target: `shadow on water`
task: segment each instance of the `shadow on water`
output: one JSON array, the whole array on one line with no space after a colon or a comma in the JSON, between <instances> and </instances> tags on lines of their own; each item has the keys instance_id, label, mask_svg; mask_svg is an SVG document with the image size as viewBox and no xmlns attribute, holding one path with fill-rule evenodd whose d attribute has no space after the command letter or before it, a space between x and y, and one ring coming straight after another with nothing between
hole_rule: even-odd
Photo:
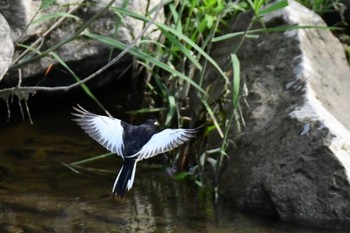
<instances>
[{"instance_id":1,"label":"shadow on water","mask_svg":"<svg viewBox=\"0 0 350 233\"><path fill-rule=\"evenodd\" d=\"M115 176L121 165L121 158L117 156L106 158L91 165L97 168L107 169L115 172L103 174L95 174L89 173L77 174L61 165L58 161L68 163L96 155L106 153L104 149L87 136L72 122L69 108L60 113L48 114L35 118L33 126L27 122L6 124L1 127L0 146L0 232L156 232L255 232L259 233L272 232L287 232L304 233L319 232L280 224L244 215L235 211L225 203L213 204L211 196L208 192L195 190L192 186L182 182L175 181L167 175L164 170L153 170L142 168L142 162L139 165L133 189L126 193L123 199L111 198L111 190Z\"/></svg>"}]
</instances>

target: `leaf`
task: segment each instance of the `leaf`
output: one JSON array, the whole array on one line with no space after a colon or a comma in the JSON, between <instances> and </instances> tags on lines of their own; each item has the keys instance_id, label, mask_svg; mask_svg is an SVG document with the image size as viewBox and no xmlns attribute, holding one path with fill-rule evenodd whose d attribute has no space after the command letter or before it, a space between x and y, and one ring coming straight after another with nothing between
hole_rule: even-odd
<instances>
[{"instance_id":1,"label":"leaf","mask_svg":"<svg viewBox=\"0 0 350 233\"><path fill-rule=\"evenodd\" d=\"M152 113L156 112L160 112L166 110L165 108L141 108L143 109L139 109L125 112L128 114L136 115L137 114Z\"/></svg>"},{"instance_id":2,"label":"leaf","mask_svg":"<svg viewBox=\"0 0 350 233\"><path fill-rule=\"evenodd\" d=\"M33 20L32 24L41 23L48 20L55 18L66 17L72 18L76 20L79 20L79 17L73 15L68 13L62 12L56 12L52 13L49 14L45 15L44 15L35 20Z\"/></svg>"},{"instance_id":3,"label":"leaf","mask_svg":"<svg viewBox=\"0 0 350 233\"><path fill-rule=\"evenodd\" d=\"M176 104L175 97L171 95L168 95L169 110L167 115L165 125L169 125L170 124L173 117L176 111Z\"/></svg>"},{"instance_id":4,"label":"leaf","mask_svg":"<svg viewBox=\"0 0 350 233\"><path fill-rule=\"evenodd\" d=\"M192 47L201 55L205 58L214 66L224 79L225 79L226 83L229 83L229 81L222 69L219 66L210 56L208 53L207 53L193 41L185 35L170 27L164 24L158 22L154 22L155 25L159 28L164 31L167 31L178 37L179 40L182 40ZM150 19L144 16L137 14L126 9L118 8L116 7L112 7L111 10L116 11L129 16L149 23Z\"/></svg>"},{"instance_id":5,"label":"leaf","mask_svg":"<svg viewBox=\"0 0 350 233\"><path fill-rule=\"evenodd\" d=\"M283 1L278 1L271 5L269 5L265 8L261 10L258 12L258 16L262 16L266 14L271 13L271 12L279 10L287 6L288 6L288 0L281 0Z\"/></svg>"},{"instance_id":6,"label":"leaf","mask_svg":"<svg viewBox=\"0 0 350 233\"><path fill-rule=\"evenodd\" d=\"M206 153L203 153L199 158L199 163L201 167L204 167L206 158Z\"/></svg>"},{"instance_id":7,"label":"leaf","mask_svg":"<svg viewBox=\"0 0 350 233\"><path fill-rule=\"evenodd\" d=\"M183 31L182 24L180 21L180 17L176 9L175 4L170 4L168 5L173 18L173 21L176 22L176 30L180 33L184 32Z\"/></svg>"},{"instance_id":8,"label":"leaf","mask_svg":"<svg viewBox=\"0 0 350 233\"><path fill-rule=\"evenodd\" d=\"M209 154L219 153L221 150L221 148L214 148L216 149L207 150L206 153Z\"/></svg>"},{"instance_id":9,"label":"leaf","mask_svg":"<svg viewBox=\"0 0 350 233\"><path fill-rule=\"evenodd\" d=\"M40 7L38 8L41 10L43 10L49 7L55 3L55 0L43 0L41 3Z\"/></svg>"},{"instance_id":10,"label":"leaf","mask_svg":"<svg viewBox=\"0 0 350 233\"><path fill-rule=\"evenodd\" d=\"M206 96L207 94L199 85L187 76L178 71L174 69L173 69L164 63L158 60L146 53L142 51L135 48L130 48L129 53L141 59L147 60L147 61L152 63L157 66L167 71L173 75L178 77L181 78L189 83L200 92L204 94ZM122 50L126 48L127 46L121 42L108 37L106 37L95 34L88 32L84 31L84 35L99 41L106 44Z\"/></svg>"},{"instance_id":11,"label":"leaf","mask_svg":"<svg viewBox=\"0 0 350 233\"><path fill-rule=\"evenodd\" d=\"M209 157L207 158L207 162L211 165L213 169L215 169L217 162L218 161L213 158Z\"/></svg>"},{"instance_id":12,"label":"leaf","mask_svg":"<svg viewBox=\"0 0 350 233\"><path fill-rule=\"evenodd\" d=\"M190 173L188 172L183 172L176 174L174 177L175 180L182 180L186 178L186 177L190 175Z\"/></svg>"},{"instance_id":13,"label":"leaf","mask_svg":"<svg viewBox=\"0 0 350 233\"><path fill-rule=\"evenodd\" d=\"M257 14L259 14L259 12L262 6L263 6L264 0L254 0L254 5L253 3L254 7L254 12Z\"/></svg>"},{"instance_id":14,"label":"leaf","mask_svg":"<svg viewBox=\"0 0 350 233\"><path fill-rule=\"evenodd\" d=\"M202 187L203 187L203 183L201 181L197 180L196 179L195 183L197 186Z\"/></svg>"},{"instance_id":15,"label":"leaf","mask_svg":"<svg viewBox=\"0 0 350 233\"><path fill-rule=\"evenodd\" d=\"M205 107L208 113L213 121L214 124L221 138L223 138L224 135L218 122L214 114L214 113L207 102L207 101L203 100L205 99L200 98L202 103Z\"/></svg>"},{"instance_id":16,"label":"leaf","mask_svg":"<svg viewBox=\"0 0 350 233\"><path fill-rule=\"evenodd\" d=\"M210 41L214 42L218 42L220 41L229 39L234 37L243 35L246 32L242 31L240 32L228 33L221 36L215 37Z\"/></svg>"},{"instance_id":17,"label":"leaf","mask_svg":"<svg viewBox=\"0 0 350 233\"><path fill-rule=\"evenodd\" d=\"M69 66L61 59L59 55L53 52L51 52L51 53L56 60L57 61L70 73L77 82L81 81L81 80ZM105 109L98 99L95 97L86 84L82 83L80 85L84 91L90 98L94 100L97 105L101 108L106 111Z\"/></svg>"},{"instance_id":18,"label":"leaf","mask_svg":"<svg viewBox=\"0 0 350 233\"><path fill-rule=\"evenodd\" d=\"M233 101L233 109L236 109L237 105L238 105L240 89L240 63L238 58L236 54L231 54L231 58L233 71Z\"/></svg>"},{"instance_id":19,"label":"leaf","mask_svg":"<svg viewBox=\"0 0 350 233\"><path fill-rule=\"evenodd\" d=\"M99 155L91 157L87 159L82 160L74 162L69 164L71 166L75 166L80 165L86 163L93 162L100 159L115 155L114 153L107 153L105 154Z\"/></svg>"},{"instance_id":20,"label":"leaf","mask_svg":"<svg viewBox=\"0 0 350 233\"><path fill-rule=\"evenodd\" d=\"M299 29L323 29L336 30L340 30L342 29L338 27L318 26L302 26L292 25L289 25L285 26L281 26L269 28L264 28L252 30L248 31L248 33L246 34L246 38L247 37L252 35L252 33L257 33L276 32L289 31ZM228 39L245 34L244 30L243 32L228 33L224 35L212 38L212 42L217 42Z\"/></svg>"},{"instance_id":21,"label":"leaf","mask_svg":"<svg viewBox=\"0 0 350 233\"><path fill-rule=\"evenodd\" d=\"M185 56L189 58L194 65L200 70L202 69L202 68L201 64L197 61L197 57L196 59L192 54L191 51L182 44L173 36L168 32L164 30L162 30L162 33L168 38L170 42L178 48Z\"/></svg>"},{"instance_id":22,"label":"leaf","mask_svg":"<svg viewBox=\"0 0 350 233\"><path fill-rule=\"evenodd\" d=\"M206 13L205 18L207 22L207 25L206 25L209 29L213 27L215 19L215 17L207 14Z\"/></svg>"}]
</instances>

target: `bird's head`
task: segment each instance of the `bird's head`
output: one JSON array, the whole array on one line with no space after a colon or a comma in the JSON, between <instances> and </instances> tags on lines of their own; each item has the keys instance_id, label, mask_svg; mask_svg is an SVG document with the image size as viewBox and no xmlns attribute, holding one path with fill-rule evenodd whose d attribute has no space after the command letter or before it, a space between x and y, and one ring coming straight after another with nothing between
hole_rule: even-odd
<instances>
[{"instance_id":1,"label":"bird's head","mask_svg":"<svg viewBox=\"0 0 350 233\"><path fill-rule=\"evenodd\" d=\"M148 119L144 124L148 125L154 129L155 129L160 125L158 121L153 119Z\"/></svg>"}]
</instances>

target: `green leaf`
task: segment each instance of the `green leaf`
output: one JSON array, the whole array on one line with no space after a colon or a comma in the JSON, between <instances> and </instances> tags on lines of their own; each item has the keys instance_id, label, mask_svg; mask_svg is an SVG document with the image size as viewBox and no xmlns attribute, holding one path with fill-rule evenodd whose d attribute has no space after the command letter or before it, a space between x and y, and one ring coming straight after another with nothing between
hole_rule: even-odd
<instances>
[{"instance_id":1,"label":"green leaf","mask_svg":"<svg viewBox=\"0 0 350 233\"><path fill-rule=\"evenodd\" d=\"M212 154L219 153L221 149L222 148L214 148L216 149L207 150L206 153L208 154Z\"/></svg>"},{"instance_id":2,"label":"green leaf","mask_svg":"<svg viewBox=\"0 0 350 233\"><path fill-rule=\"evenodd\" d=\"M202 67L200 63L197 60L191 53L191 50L187 49L184 45L179 42L179 40L178 40L168 32L163 30L162 29L162 33L168 38L170 42L178 48L179 48L182 53L191 60L191 61L200 71L202 68Z\"/></svg>"},{"instance_id":3,"label":"green leaf","mask_svg":"<svg viewBox=\"0 0 350 233\"><path fill-rule=\"evenodd\" d=\"M53 13L49 13L51 14L44 15L35 20L33 20L32 24L41 23L48 20L56 18L65 17L74 18L72 19L79 20L79 17L73 15L68 13L62 12L55 12Z\"/></svg>"},{"instance_id":4,"label":"green leaf","mask_svg":"<svg viewBox=\"0 0 350 233\"><path fill-rule=\"evenodd\" d=\"M215 116L206 99L209 99L208 95L197 83L187 76L155 58L146 53L135 48L129 49L129 53L141 59L143 59L154 64L155 65L182 79L192 85L199 92L204 95L201 100L211 117L218 131L220 136L223 137L222 131ZM174 29L164 24L157 22L153 22L163 33L168 32L174 35L180 42L184 41L189 46L198 52L198 54L206 59L221 75L224 79L227 84L230 83L226 75L216 62L204 50L193 41L185 35ZM122 49L126 48L126 45L118 41L108 38L87 32L85 32L85 35L94 38L117 48ZM150 19L144 16L137 14L126 9L112 7L111 10L143 21L148 23ZM195 60L189 56L189 59ZM187 53L187 57L190 53Z\"/></svg>"},{"instance_id":5,"label":"green leaf","mask_svg":"<svg viewBox=\"0 0 350 233\"><path fill-rule=\"evenodd\" d=\"M174 177L175 180L182 180L186 178L186 177L190 175L190 173L188 172L183 172L176 174Z\"/></svg>"},{"instance_id":6,"label":"green leaf","mask_svg":"<svg viewBox=\"0 0 350 233\"><path fill-rule=\"evenodd\" d=\"M213 158L209 157L207 158L207 162L211 165L213 169L215 169L217 162L217 160Z\"/></svg>"},{"instance_id":7,"label":"green leaf","mask_svg":"<svg viewBox=\"0 0 350 233\"><path fill-rule=\"evenodd\" d=\"M209 54L208 54L193 41L185 35L170 27L164 24L157 22L153 23L163 31L167 31L178 37L179 40L181 40L185 41L188 45L192 47L201 55L211 63L226 81L226 83L229 83L229 81L222 69L219 66L210 56ZM145 22L149 22L151 20L150 19L144 16L137 14L126 9L119 8L115 7L114 7L110 10L116 11L134 18L137 19L141 20Z\"/></svg>"},{"instance_id":8,"label":"green leaf","mask_svg":"<svg viewBox=\"0 0 350 233\"><path fill-rule=\"evenodd\" d=\"M214 124L221 138L223 138L224 135L218 122L214 114L214 113L207 102L208 101L206 101L202 98L200 98L202 103L205 107L208 113L213 121Z\"/></svg>"},{"instance_id":9,"label":"green leaf","mask_svg":"<svg viewBox=\"0 0 350 233\"><path fill-rule=\"evenodd\" d=\"M199 158L199 165L202 167L204 167L206 158L206 156L207 158L206 153L203 153Z\"/></svg>"},{"instance_id":10,"label":"green leaf","mask_svg":"<svg viewBox=\"0 0 350 233\"><path fill-rule=\"evenodd\" d=\"M261 16L265 15L266 14L270 13L274 11L279 10L287 6L288 6L288 0L281 0L283 1L278 1L271 5L269 5L265 8L259 11L258 15Z\"/></svg>"},{"instance_id":11,"label":"green leaf","mask_svg":"<svg viewBox=\"0 0 350 233\"><path fill-rule=\"evenodd\" d=\"M207 96L207 93L195 82L187 76L178 71L174 69L173 69L164 63L158 60L146 53L142 51L135 48L130 48L129 53L141 59L142 59L146 60L167 71L175 76L177 76L181 78L189 83L200 92L206 96ZM84 32L84 35L99 41L106 44L122 50L126 48L127 46L121 42L118 41L111 38L102 36L88 32Z\"/></svg>"},{"instance_id":12,"label":"green leaf","mask_svg":"<svg viewBox=\"0 0 350 233\"><path fill-rule=\"evenodd\" d=\"M61 59L59 55L53 52L51 52L52 56L70 73L77 82L81 81L81 80L69 66ZM105 109L98 99L95 97L86 84L82 83L80 85L84 91L90 98L94 100L97 105L104 110L106 110Z\"/></svg>"},{"instance_id":13,"label":"green leaf","mask_svg":"<svg viewBox=\"0 0 350 233\"><path fill-rule=\"evenodd\" d=\"M55 3L55 0L43 0L41 3L40 7L38 8L41 10L43 10L49 7Z\"/></svg>"},{"instance_id":14,"label":"green leaf","mask_svg":"<svg viewBox=\"0 0 350 233\"><path fill-rule=\"evenodd\" d=\"M254 0L254 12L257 14L259 14L261 7L263 6L264 0Z\"/></svg>"},{"instance_id":15,"label":"green leaf","mask_svg":"<svg viewBox=\"0 0 350 233\"><path fill-rule=\"evenodd\" d=\"M231 54L231 58L233 71L234 75L233 76L233 107L235 110L238 104L240 89L240 63L238 58L236 54Z\"/></svg>"},{"instance_id":16,"label":"green leaf","mask_svg":"<svg viewBox=\"0 0 350 233\"><path fill-rule=\"evenodd\" d=\"M264 28L252 30L248 31L246 37L250 36L255 33L259 33L276 32L288 31L300 29L323 29L336 30L340 30L342 29L338 27L318 26L306 26L288 25L284 25L286 26L281 26L269 28ZM212 42L217 42L228 39L245 34L244 30L243 32L228 33L224 35L212 38Z\"/></svg>"},{"instance_id":17,"label":"green leaf","mask_svg":"<svg viewBox=\"0 0 350 233\"><path fill-rule=\"evenodd\" d=\"M197 186L202 187L203 187L203 183L201 181L197 180L196 179L195 183Z\"/></svg>"},{"instance_id":18,"label":"green leaf","mask_svg":"<svg viewBox=\"0 0 350 233\"><path fill-rule=\"evenodd\" d=\"M141 109L129 111L125 112L128 114L134 115L138 114L151 113L164 111L167 109L163 108L143 108Z\"/></svg>"},{"instance_id":19,"label":"green leaf","mask_svg":"<svg viewBox=\"0 0 350 233\"><path fill-rule=\"evenodd\" d=\"M69 164L70 166L74 166L83 164L96 161L97 160L105 158L111 156L116 155L113 153L108 153L104 154L91 157L87 159L82 160L74 162Z\"/></svg>"},{"instance_id":20,"label":"green leaf","mask_svg":"<svg viewBox=\"0 0 350 233\"><path fill-rule=\"evenodd\" d=\"M176 22L176 30L180 33L184 32L183 31L182 24L180 21L180 17L178 13L174 4L170 4L168 5L173 18L173 21Z\"/></svg>"},{"instance_id":21,"label":"green leaf","mask_svg":"<svg viewBox=\"0 0 350 233\"><path fill-rule=\"evenodd\" d=\"M210 41L214 42L218 42L220 41L229 39L235 37L243 35L246 32L242 31L240 32L228 33L221 36L215 37Z\"/></svg>"},{"instance_id":22,"label":"green leaf","mask_svg":"<svg viewBox=\"0 0 350 233\"><path fill-rule=\"evenodd\" d=\"M210 29L210 27L211 29L213 25L215 20L215 17L207 14L206 13L205 18L207 22L206 27Z\"/></svg>"},{"instance_id":23,"label":"green leaf","mask_svg":"<svg viewBox=\"0 0 350 233\"><path fill-rule=\"evenodd\" d=\"M165 125L169 125L170 124L173 117L176 112L176 104L175 97L171 95L168 95L169 110L167 115Z\"/></svg>"}]
</instances>

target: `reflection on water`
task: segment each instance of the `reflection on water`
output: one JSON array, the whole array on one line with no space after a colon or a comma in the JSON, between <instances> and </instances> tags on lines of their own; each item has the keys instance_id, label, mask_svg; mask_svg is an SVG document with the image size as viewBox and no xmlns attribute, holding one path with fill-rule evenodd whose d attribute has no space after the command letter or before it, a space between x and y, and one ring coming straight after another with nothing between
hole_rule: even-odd
<instances>
[{"instance_id":1,"label":"reflection on water","mask_svg":"<svg viewBox=\"0 0 350 233\"><path fill-rule=\"evenodd\" d=\"M69 112L62 112L61 115L56 115L47 116L43 119L34 119L34 126L28 123L8 124L2 126L0 140L0 232L150 232L255 232L259 233L284 232L306 233L319 232L276 223L244 215L235 211L225 203L221 202L217 205L213 205L211 195L205 191L199 191L184 182L178 182L167 176L164 170L152 170L143 168L140 162L133 189L127 193L123 199L111 198L111 190L115 176L121 165L121 157L109 157L90 165L96 168L108 169L115 172L103 174L94 174L90 173L76 174L57 161L68 163L106 152L103 148L89 138L70 120Z\"/></svg>"}]
</instances>

